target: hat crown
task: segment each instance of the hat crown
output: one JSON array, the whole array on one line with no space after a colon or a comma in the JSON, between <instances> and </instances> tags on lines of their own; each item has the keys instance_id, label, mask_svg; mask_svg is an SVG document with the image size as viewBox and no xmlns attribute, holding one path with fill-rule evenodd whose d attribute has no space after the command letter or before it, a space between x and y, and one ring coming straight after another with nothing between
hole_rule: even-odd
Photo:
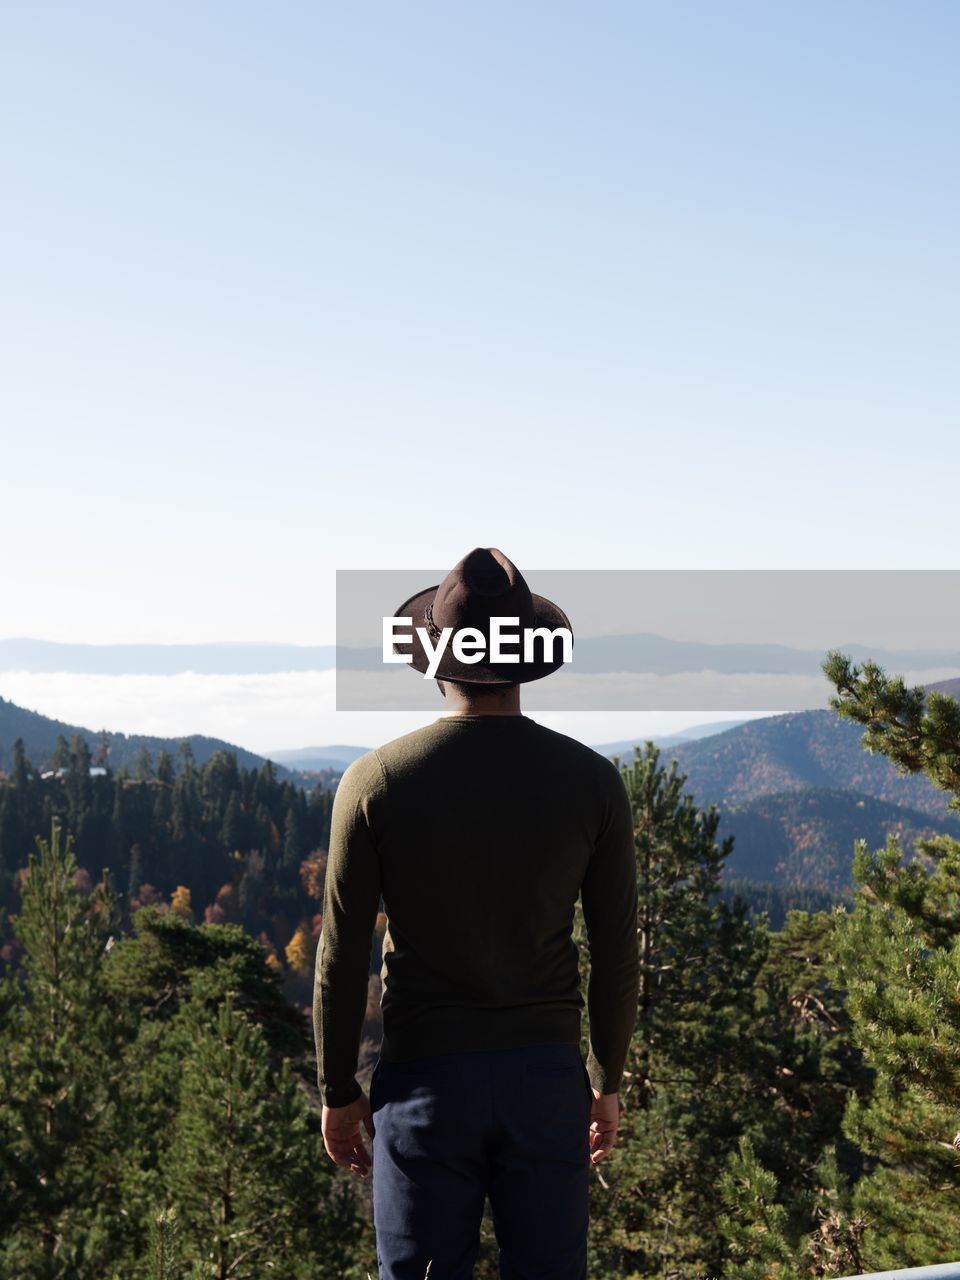
<instances>
[{"instance_id":1,"label":"hat crown","mask_svg":"<svg viewBox=\"0 0 960 1280\"><path fill-rule=\"evenodd\" d=\"M438 587L431 611L434 624L437 628L452 627L455 631L472 626L488 636L490 619L494 617L517 617L521 628L534 626L535 610L531 593L520 571L499 549L476 547L461 559Z\"/></svg>"}]
</instances>

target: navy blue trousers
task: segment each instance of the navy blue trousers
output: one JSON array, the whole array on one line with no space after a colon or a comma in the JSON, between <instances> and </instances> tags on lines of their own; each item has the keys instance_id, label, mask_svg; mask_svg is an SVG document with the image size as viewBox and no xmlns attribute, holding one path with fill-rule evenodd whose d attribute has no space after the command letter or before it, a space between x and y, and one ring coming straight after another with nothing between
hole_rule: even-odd
<instances>
[{"instance_id":1,"label":"navy blue trousers","mask_svg":"<svg viewBox=\"0 0 960 1280\"><path fill-rule=\"evenodd\" d=\"M574 1044L546 1044L520 1048L450 1053L400 1062L377 1060L369 1088L373 1123L373 1207L380 1280L469 1280L479 1249L479 1231L488 1195L503 1280L585 1280L589 1173L589 1122L593 1096L580 1048Z\"/></svg>"}]
</instances>

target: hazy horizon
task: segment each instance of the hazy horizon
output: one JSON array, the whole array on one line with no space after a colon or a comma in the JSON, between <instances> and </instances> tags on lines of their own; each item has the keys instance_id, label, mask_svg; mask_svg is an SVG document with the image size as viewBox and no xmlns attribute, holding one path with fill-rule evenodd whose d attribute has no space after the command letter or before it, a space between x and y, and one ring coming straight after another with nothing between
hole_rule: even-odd
<instances>
[{"instance_id":1,"label":"hazy horizon","mask_svg":"<svg viewBox=\"0 0 960 1280\"><path fill-rule=\"evenodd\" d=\"M183 676L79 676L73 673L0 673L0 696L26 709L98 732L141 733L174 738L196 733L223 739L264 756L275 750L291 750L337 743L372 747L444 715L444 703L438 693L436 714L393 712L334 712L334 672L245 677ZM532 718L591 745L629 738L671 734L697 723L752 718L752 714L702 713L530 712Z\"/></svg>"}]
</instances>

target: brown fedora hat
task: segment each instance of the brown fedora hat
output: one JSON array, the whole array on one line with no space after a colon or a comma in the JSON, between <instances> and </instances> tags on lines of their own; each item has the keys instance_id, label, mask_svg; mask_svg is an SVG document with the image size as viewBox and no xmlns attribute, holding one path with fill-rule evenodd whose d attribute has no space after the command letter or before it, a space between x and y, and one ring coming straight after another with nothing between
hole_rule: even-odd
<instances>
[{"instance_id":1,"label":"brown fedora hat","mask_svg":"<svg viewBox=\"0 0 960 1280\"><path fill-rule=\"evenodd\" d=\"M562 645L554 643L553 654L560 650L560 657L545 661L546 646L539 641L533 649L541 658L527 662L523 660L523 646L510 646L509 651L518 653L520 661L508 663L489 661L491 618L518 618L518 625L509 627L510 633L535 628L565 628L572 631L568 617L558 606L546 598L532 593L516 566L499 549L476 547L461 559L441 582L412 596L395 611L394 618L411 618L410 638L399 637L402 646L392 645L394 654L412 654L412 667L425 674L429 668L429 656L415 630L423 627L435 645L445 627L455 632L469 627L478 630L487 641L482 662L461 662L448 642L433 678L488 685L521 683L540 679L563 666Z\"/></svg>"}]
</instances>

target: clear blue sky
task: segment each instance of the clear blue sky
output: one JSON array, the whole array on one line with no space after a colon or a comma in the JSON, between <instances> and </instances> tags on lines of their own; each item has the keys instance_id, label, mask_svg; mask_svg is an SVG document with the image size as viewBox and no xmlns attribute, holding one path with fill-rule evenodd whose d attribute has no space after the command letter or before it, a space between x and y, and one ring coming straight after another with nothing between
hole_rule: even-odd
<instances>
[{"instance_id":1,"label":"clear blue sky","mask_svg":"<svg viewBox=\"0 0 960 1280\"><path fill-rule=\"evenodd\" d=\"M0 634L83 641L257 639L330 641L335 568L449 566L474 544L499 545L522 567L957 567L955 480L958 405L960 8L953 2L733 3L175 3L9 4L0 11L2 474L0 525L5 564Z\"/></svg>"}]
</instances>

